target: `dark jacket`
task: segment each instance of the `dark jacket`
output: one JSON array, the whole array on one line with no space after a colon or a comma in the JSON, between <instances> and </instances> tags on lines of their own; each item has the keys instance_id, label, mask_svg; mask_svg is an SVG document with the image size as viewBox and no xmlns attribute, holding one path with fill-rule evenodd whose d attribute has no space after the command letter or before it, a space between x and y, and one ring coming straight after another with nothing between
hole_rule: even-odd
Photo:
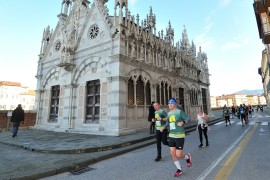
<instances>
[{"instance_id":1,"label":"dark jacket","mask_svg":"<svg viewBox=\"0 0 270 180\"><path fill-rule=\"evenodd\" d=\"M153 105L149 106L148 119L148 121L152 121L152 120L155 116L155 110L153 106L151 106Z\"/></svg>"},{"instance_id":2,"label":"dark jacket","mask_svg":"<svg viewBox=\"0 0 270 180\"><path fill-rule=\"evenodd\" d=\"M12 114L11 121L12 122L22 122L20 121L24 122L24 111L21 107L17 107L13 112Z\"/></svg>"}]
</instances>

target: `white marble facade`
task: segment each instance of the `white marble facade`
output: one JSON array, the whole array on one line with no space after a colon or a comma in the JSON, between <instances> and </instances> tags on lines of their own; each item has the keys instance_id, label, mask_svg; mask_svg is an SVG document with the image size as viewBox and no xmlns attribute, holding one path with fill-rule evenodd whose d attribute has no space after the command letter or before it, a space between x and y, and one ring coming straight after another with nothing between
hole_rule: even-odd
<instances>
[{"instance_id":1,"label":"white marble facade","mask_svg":"<svg viewBox=\"0 0 270 180\"><path fill-rule=\"evenodd\" d=\"M37 93L36 97L37 119L35 128L46 130L117 136L148 128L147 111L150 102L158 100L163 102L165 109L167 99L173 97L183 102L185 111L194 118L198 105L204 105L210 113L209 76L206 53L202 52L201 47L197 54L195 44L189 42L185 27L182 33L182 40L175 42L173 29L170 22L166 30L156 31L156 18L151 9L149 14L145 20L140 20L139 15L133 17L128 10L128 0L115 0L114 14L110 15L106 4L107 0L94 0L90 2L86 0L62 0L62 11L58 14L59 22L53 31L49 26L44 29L37 71ZM99 84L95 98L99 98L93 106L93 118L89 121L85 120L89 113L87 109L89 102L87 94L87 83L94 81ZM53 87L59 87L59 95L54 99ZM52 111L55 111L55 118L52 118ZM181 90L183 97L179 96Z\"/></svg>"}]
</instances>

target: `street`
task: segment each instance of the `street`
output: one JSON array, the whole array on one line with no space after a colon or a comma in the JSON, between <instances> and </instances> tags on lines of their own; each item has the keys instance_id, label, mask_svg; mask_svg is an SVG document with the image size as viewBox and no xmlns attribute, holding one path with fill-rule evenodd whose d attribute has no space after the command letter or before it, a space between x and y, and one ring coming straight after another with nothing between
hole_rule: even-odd
<instances>
[{"instance_id":1,"label":"street","mask_svg":"<svg viewBox=\"0 0 270 180\"><path fill-rule=\"evenodd\" d=\"M198 149L199 139L197 130L187 135L185 143L184 152L188 152L192 154L193 166L188 169L184 160L180 161L184 173L178 178L183 179L224 179L239 180L243 179L248 180L260 180L269 179L270 173L270 158L269 151L270 147L269 120L270 115L260 114L252 117L249 124L244 127L241 126L240 120L233 118L231 126L226 127L224 122L218 123L210 127L210 131L208 131L210 146ZM68 179L66 180L79 179L83 180L86 179L115 179L119 180L134 179L176 179L172 176L176 170L170 156L168 147L163 146L162 159L160 162L155 162L156 153L156 145L152 145L141 149L136 150L120 156L99 162L90 166L91 170L76 176L69 173L65 173L43 179L45 180Z\"/></svg>"}]
</instances>

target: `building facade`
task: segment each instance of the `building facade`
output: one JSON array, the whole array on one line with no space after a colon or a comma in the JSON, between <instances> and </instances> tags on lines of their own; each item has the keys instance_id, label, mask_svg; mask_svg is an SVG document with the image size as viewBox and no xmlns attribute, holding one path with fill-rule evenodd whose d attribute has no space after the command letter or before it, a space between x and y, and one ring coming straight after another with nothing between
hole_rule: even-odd
<instances>
[{"instance_id":1,"label":"building facade","mask_svg":"<svg viewBox=\"0 0 270 180\"><path fill-rule=\"evenodd\" d=\"M216 96L211 96L211 107L214 108L223 107L224 105L229 106L239 106L242 104L255 106L253 105L266 105L266 98L262 95L256 95L238 94L228 94L230 95Z\"/></svg>"},{"instance_id":2,"label":"building facade","mask_svg":"<svg viewBox=\"0 0 270 180\"><path fill-rule=\"evenodd\" d=\"M156 27L156 17L151 9L145 20L128 12L128 0L115 0L114 15L110 15L106 4L107 0L94 0L90 3L86 0L62 0L62 11L58 14L59 21L54 31L48 26L43 33L37 72L37 93L36 97L37 117L35 128L49 130L115 136L134 132L138 130L148 128L147 116L148 108L152 101L159 101L166 109L169 98L175 97L189 116L195 118L198 105L204 106L204 111L210 113L209 74L206 53L202 52L201 47L197 53L195 43L189 41L186 29L182 31L182 38L179 42L174 39L174 30L169 21L167 29L157 32Z\"/></svg>"},{"instance_id":3,"label":"building facade","mask_svg":"<svg viewBox=\"0 0 270 180\"><path fill-rule=\"evenodd\" d=\"M259 36L265 46L265 48L262 52L261 66L258 70L258 72L261 76L264 90L264 94L266 101L266 103L269 107L270 103L270 73L269 69L270 63L270 16L270 0L254 0L253 6L258 28Z\"/></svg>"},{"instance_id":4,"label":"building facade","mask_svg":"<svg viewBox=\"0 0 270 180\"><path fill-rule=\"evenodd\" d=\"M35 93L33 90L29 90L28 87L22 86L21 83L17 82L1 81L0 82L0 110L13 110L16 108L18 104L21 104L24 110L34 110L35 100Z\"/></svg>"}]
</instances>

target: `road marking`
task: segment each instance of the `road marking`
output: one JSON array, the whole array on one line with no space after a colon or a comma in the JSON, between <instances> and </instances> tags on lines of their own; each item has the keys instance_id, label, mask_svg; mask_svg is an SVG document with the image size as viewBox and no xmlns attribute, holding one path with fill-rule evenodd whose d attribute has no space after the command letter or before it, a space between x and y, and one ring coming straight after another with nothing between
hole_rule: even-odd
<instances>
[{"instance_id":1,"label":"road marking","mask_svg":"<svg viewBox=\"0 0 270 180\"><path fill-rule=\"evenodd\" d=\"M237 123L237 125L242 125L242 122L238 122L240 123Z\"/></svg>"},{"instance_id":2,"label":"road marking","mask_svg":"<svg viewBox=\"0 0 270 180\"><path fill-rule=\"evenodd\" d=\"M257 126L257 124L256 124L251 131L250 130L240 143L229 157L222 167L221 166L219 171L214 178L214 180L223 180L228 179L228 178L233 170L237 162L245 147L249 141L251 137L255 131Z\"/></svg>"},{"instance_id":3,"label":"road marking","mask_svg":"<svg viewBox=\"0 0 270 180\"><path fill-rule=\"evenodd\" d=\"M227 150L212 163L201 175L196 178L196 180L204 180L213 170L221 161L225 158L238 143L238 142L242 140L242 139L247 133L252 126L249 126L237 140L236 138L236 140Z\"/></svg>"},{"instance_id":4,"label":"road marking","mask_svg":"<svg viewBox=\"0 0 270 180\"><path fill-rule=\"evenodd\" d=\"M268 126L268 122L262 122L261 125L264 126Z\"/></svg>"},{"instance_id":5,"label":"road marking","mask_svg":"<svg viewBox=\"0 0 270 180\"><path fill-rule=\"evenodd\" d=\"M215 125L219 125L225 123L223 122L218 122L220 123L216 123Z\"/></svg>"},{"instance_id":6,"label":"road marking","mask_svg":"<svg viewBox=\"0 0 270 180\"><path fill-rule=\"evenodd\" d=\"M254 125L255 123L255 121L251 121L253 122L249 123L249 125Z\"/></svg>"}]
</instances>

